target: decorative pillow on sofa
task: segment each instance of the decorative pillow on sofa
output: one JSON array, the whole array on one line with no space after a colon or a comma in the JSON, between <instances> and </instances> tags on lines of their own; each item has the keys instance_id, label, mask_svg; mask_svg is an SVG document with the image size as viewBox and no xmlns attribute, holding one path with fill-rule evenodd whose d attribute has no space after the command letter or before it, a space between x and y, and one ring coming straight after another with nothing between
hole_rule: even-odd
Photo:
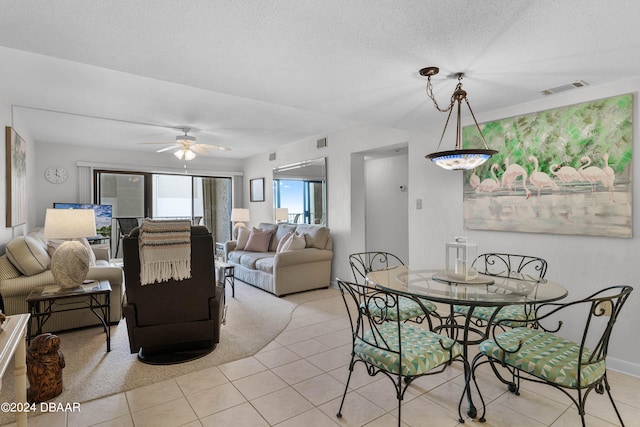
<instances>
[{"instance_id":1,"label":"decorative pillow on sofa","mask_svg":"<svg viewBox=\"0 0 640 427\"><path fill-rule=\"evenodd\" d=\"M284 245L288 240L295 232L295 230L290 230L292 231L287 232L280 240L276 249L276 253L280 253L281 252Z\"/></svg>"},{"instance_id":2,"label":"decorative pillow on sofa","mask_svg":"<svg viewBox=\"0 0 640 427\"><path fill-rule=\"evenodd\" d=\"M61 239L48 239L47 250L48 254L52 259L55 252L61 244L67 240ZM86 238L82 238L78 240L84 245L88 252L89 256L89 267L96 267L96 257L87 239Z\"/></svg>"},{"instance_id":3,"label":"decorative pillow on sofa","mask_svg":"<svg viewBox=\"0 0 640 427\"><path fill-rule=\"evenodd\" d=\"M254 227L251 231L246 245L244 250L254 252L269 252L269 245L272 233L272 231L263 231L258 229Z\"/></svg>"},{"instance_id":4,"label":"decorative pillow on sofa","mask_svg":"<svg viewBox=\"0 0 640 427\"><path fill-rule=\"evenodd\" d=\"M304 235L306 239L306 246L321 249L325 249L329 235L330 230L326 227L315 225L308 225L298 225L296 229L296 233Z\"/></svg>"},{"instance_id":5,"label":"decorative pillow on sofa","mask_svg":"<svg viewBox=\"0 0 640 427\"><path fill-rule=\"evenodd\" d=\"M31 276L42 272L48 269L51 260L46 249L40 240L28 235L14 238L7 244L6 249L7 257L16 268L25 276Z\"/></svg>"},{"instance_id":6,"label":"decorative pillow on sofa","mask_svg":"<svg viewBox=\"0 0 640 427\"><path fill-rule=\"evenodd\" d=\"M282 247L281 252L304 249L306 247L306 243L305 236L295 233L294 232L287 240Z\"/></svg>"},{"instance_id":7,"label":"decorative pillow on sofa","mask_svg":"<svg viewBox=\"0 0 640 427\"><path fill-rule=\"evenodd\" d=\"M244 227L240 227L238 231L238 235L237 239L236 250L244 250L251 232L248 228Z\"/></svg>"},{"instance_id":8,"label":"decorative pillow on sofa","mask_svg":"<svg viewBox=\"0 0 640 427\"><path fill-rule=\"evenodd\" d=\"M273 236L272 237L270 247L270 251L278 252L277 249L278 246L282 241L285 236L289 234L289 232L295 231L296 226L292 224L281 223L278 224ZM268 230L270 228L264 228L261 223L260 229L264 230Z\"/></svg>"}]
</instances>

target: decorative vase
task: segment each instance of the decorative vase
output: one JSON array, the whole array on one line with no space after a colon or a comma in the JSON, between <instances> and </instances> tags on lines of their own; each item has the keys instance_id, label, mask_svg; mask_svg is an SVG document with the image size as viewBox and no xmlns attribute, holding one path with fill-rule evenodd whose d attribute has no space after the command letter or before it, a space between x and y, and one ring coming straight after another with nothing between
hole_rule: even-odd
<instances>
[{"instance_id":1,"label":"decorative vase","mask_svg":"<svg viewBox=\"0 0 640 427\"><path fill-rule=\"evenodd\" d=\"M80 241L66 241L59 246L53 255L50 268L57 285L63 288L75 288L81 285L86 278L89 268L89 255L85 246Z\"/></svg>"}]
</instances>

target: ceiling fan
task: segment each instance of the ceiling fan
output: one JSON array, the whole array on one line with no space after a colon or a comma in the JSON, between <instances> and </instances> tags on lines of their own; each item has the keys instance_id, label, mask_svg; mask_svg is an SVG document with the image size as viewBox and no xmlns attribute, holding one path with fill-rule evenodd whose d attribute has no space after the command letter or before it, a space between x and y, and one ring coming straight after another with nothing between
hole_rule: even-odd
<instances>
[{"instance_id":1,"label":"ceiling fan","mask_svg":"<svg viewBox=\"0 0 640 427\"><path fill-rule=\"evenodd\" d=\"M202 144L196 142L196 137L187 134L192 129L186 127L181 129L185 134L177 136L175 142L145 142L140 144L156 144L169 145L169 147L161 148L155 151L159 153L177 149L173 154L179 159L189 161L196 157L197 154L204 155L210 155L210 150L227 151L231 151L231 149L227 147L210 144Z\"/></svg>"}]
</instances>

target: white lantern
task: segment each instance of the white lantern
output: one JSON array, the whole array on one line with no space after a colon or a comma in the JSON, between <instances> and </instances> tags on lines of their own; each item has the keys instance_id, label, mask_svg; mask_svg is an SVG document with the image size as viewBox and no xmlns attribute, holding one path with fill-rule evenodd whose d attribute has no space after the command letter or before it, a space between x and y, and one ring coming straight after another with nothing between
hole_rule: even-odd
<instances>
[{"instance_id":1,"label":"white lantern","mask_svg":"<svg viewBox=\"0 0 640 427\"><path fill-rule=\"evenodd\" d=\"M475 280L478 276L478 272L474 265L478 252L478 247L476 243L472 242L466 237L456 237L454 242L446 243L446 276L453 279L468 281Z\"/></svg>"}]
</instances>

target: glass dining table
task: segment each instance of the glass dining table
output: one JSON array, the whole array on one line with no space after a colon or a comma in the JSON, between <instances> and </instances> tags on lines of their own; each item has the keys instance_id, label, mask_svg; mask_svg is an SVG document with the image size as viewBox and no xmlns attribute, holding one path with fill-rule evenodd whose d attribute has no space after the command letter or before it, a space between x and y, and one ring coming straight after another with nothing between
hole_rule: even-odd
<instances>
[{"instance_id":1,"label":"glass dining table","mask_svg":"<svg viewBox=\"0 0 640 427\"><path fill-rule=\"evenodd\" d=\"M478 344L488 337L490 324L485 324L483 328L473 320L473 310L478 307L492 307L499 308L509 305L530 305L556 301L566 297L568 293L565 287L550 280L534 278L524 275L511 274L510 278L497 276L479 275L476 279L466 280L460 277L449 276L442 270L423 268L412 266L400 266L388 269L370 272L366 277L370 285L392 290L409 296L423 298L449 307L449 313L442 315L443 323L434 327L434 332L444 333L463 345L465 387L458 406L460 421L462 423L461 406L466 394L468 405L467 415L474 419L477 415L477 411L472 401L470 384L471 376L469 361L469 346ZM467 306L466 314L459 314L454 311L454 306ZM463 317L465 321L457 321Z\"/></svg>"}]
</instances>

